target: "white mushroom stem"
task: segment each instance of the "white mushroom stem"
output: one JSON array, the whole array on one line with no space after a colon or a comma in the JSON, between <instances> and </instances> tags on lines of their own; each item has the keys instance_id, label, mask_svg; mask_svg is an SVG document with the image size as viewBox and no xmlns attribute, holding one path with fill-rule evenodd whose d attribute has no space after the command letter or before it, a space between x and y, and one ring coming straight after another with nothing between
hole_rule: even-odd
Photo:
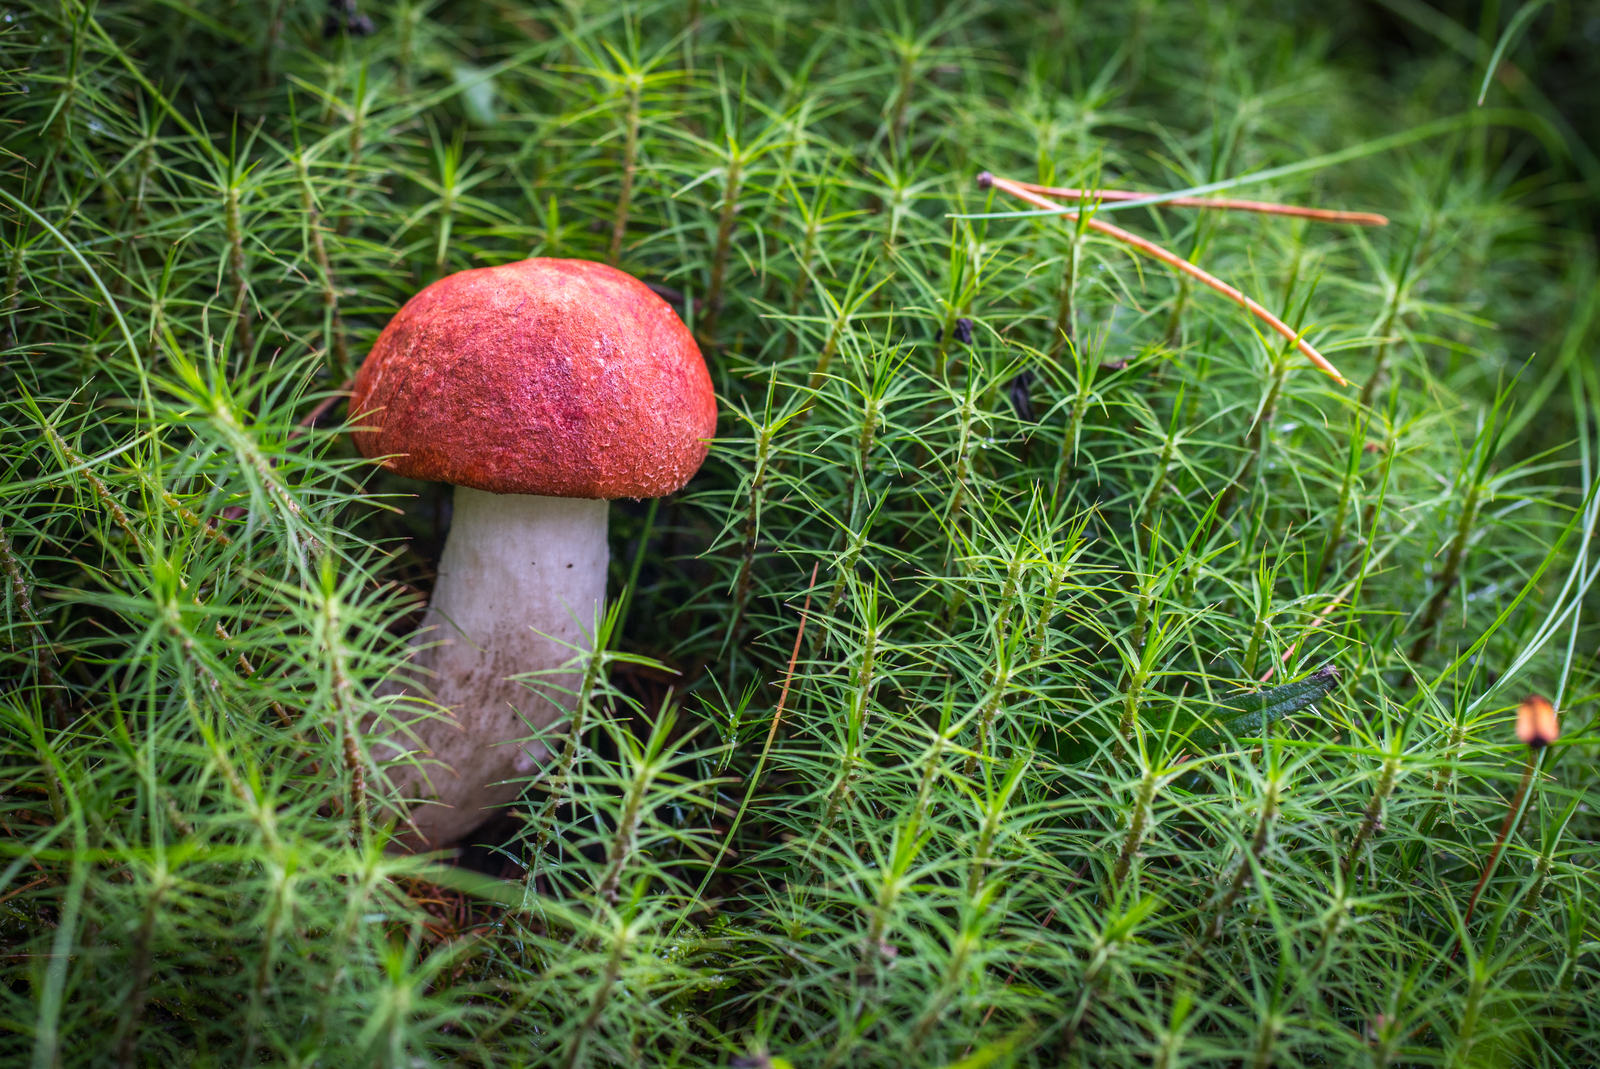
<instances>
[{"instance_id":1,"label":"white mushroom stem","mask_svg":"<svg viewBox=\"0 0 1600 1069\"><path fill-rule=\"evenodd\" d=\"M412 806L411 817L425 842L406 834L401 840L432 850L455 844L512 800L550 751L529 736L566 716L567 692L576 687L578 675L567 673L538 677L534 689L510 677L562 667L588 646L605 594L608 558L606 501L495 494L457 486L450 531L441 558L434 593L418 637L422 643L439 643L418 653L418 666L433 673L424 683L451 716L413 723L418 741L394 739L393 743L424 750L421 772L395 765L392 775L408 796L442 802Z\"/></svg>"}]
</instances>

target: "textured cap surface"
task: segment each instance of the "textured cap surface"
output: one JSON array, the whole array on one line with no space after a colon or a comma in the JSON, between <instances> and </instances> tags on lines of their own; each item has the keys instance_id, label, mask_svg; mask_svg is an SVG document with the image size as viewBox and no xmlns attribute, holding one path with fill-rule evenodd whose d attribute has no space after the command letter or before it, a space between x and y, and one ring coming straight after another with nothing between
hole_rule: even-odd
<instances>
[{"instance_id":1,"label":"textured cap surface","mask_svg":"<svg viewBox=\"0 0 1600 1069\"><path fill-rule=\"evenodd\" d=\"M439 280L413 297L385 327L356 378L351 410L365 429L352 435L363 456L390 456L384 466L404 476L451 483L496 493L588 498L657 497L679 488L700 468L716 425L716 403L707 367L691 334L668 304L635 278L603 264L578 260L537 258L501 266L462 271Z\"/></svg>"}]
</instances>

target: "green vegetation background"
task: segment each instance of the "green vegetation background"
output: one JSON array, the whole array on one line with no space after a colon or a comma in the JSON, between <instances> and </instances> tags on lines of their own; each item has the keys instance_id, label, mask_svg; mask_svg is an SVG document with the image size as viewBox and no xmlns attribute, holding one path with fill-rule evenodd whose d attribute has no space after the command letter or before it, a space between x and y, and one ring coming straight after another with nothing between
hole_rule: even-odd
<instances>
[{"instance_id":1,"label":"green vegetation background","mask_svg":"<svg viewBox=\"0 0 1600 1069\"><path fill-rule=\"evenodd\" d=\"M0 803L0 1049L7 1064L58 1065L1579 1065L1600 1062L1595 792L1596 472L1594 49L1600 14L1585 4L1050 3L695 3L25 0L0 7L3 126L0 465L4 621ZM337 391L396 307L441 274L533 255L603 259L681 294L722 400L718 440L701 475L669 500L612 506L615 613L587 664L572 744L459 867L386 854L374 740L398 712L376 687L400 663L448 523L448 490L384 477L352 452ZM1309 161L1238 195L1388 214L1383 230L1181 208L1100 212L1237 285L1302 331L1356 383L1342 389L1230 303L1059 217L952 218L1022 207L977 187L976 174L1166 192ZM1187 736L1252 688L1301 680L1327 697L1279 722ZM1556 701L1565 723L1525 792L1510 714L1530 690ZM1504 825L1510 834L1469 921L1469 902Z\"/></svg>"}]
</instances>

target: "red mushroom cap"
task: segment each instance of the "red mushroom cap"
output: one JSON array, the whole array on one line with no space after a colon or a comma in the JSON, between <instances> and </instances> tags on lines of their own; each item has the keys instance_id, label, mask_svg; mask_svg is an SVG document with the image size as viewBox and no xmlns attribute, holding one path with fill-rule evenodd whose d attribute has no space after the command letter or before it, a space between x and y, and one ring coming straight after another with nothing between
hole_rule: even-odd
<instances>
[{"instance_id":1,"label":"red mushroom cap","mask_svg":"<svg viewBox=\"0 0 1600 1069\"><path fill-rule=\"evenodd\" d=\"M716 404L707 367L692 336L668 304L637 279L606 265L580 260L537 258L506 265L462 271L440 279L410 299L383 330L356 378L351 410L365 429L352 436L364 457L389 456L384 466L407 477L452 483L494 493L599 499L658 497L681 487L700 468L715 430Z\"/></svg>"}]
</instances>

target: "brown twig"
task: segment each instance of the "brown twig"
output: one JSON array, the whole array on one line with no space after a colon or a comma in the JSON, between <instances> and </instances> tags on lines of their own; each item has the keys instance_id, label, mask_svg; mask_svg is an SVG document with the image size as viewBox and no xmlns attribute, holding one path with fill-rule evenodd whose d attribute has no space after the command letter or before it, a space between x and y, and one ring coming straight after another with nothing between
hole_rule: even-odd
<instances>
[{"instance_id":1,"label":"brown twig","mask_svg":"<svg viewBox=\"0 0 1600 1069\"><path fill-rule=\"evenodd\" d=\"M810 604L820 565L814 564L812 576L808 585L795 641L783 683L766 739L748 783L745 796L702 881L691 901L699 901L722 859L727 853L758 784L781 721L807 625ZM687 916L686 912L679 917L678 924ZM674 933L678 925L674 925Z\"/></svg>"},{"instance_id":2,"label":"brown twig","mask_svg":"<svg viewBox=\"0 0 1600 1069\"><path fill-rule=\"evenodd\" d=\"M1159 206L1236 210L1303 218L1326 222L1373 226L1387 226L1390 220L1381 214L1308 208L1260 201L1187 197L1179 197L1160 202ZM1090 190L1044 186L1031 183L1016 182L1017 187L1049 197L1126 202L1145 199L1159 194L1112 190Z\"/></svg>"},{"instance_id":3,"label":"brown twig","mask_svg":"<svg viewBox=\"0 0 1600 1069\"><path fill-rule=\"evenodd\" d=\"M807 623L812 593L820 565L815 563L813 572L801 613L800 623L778 702L776 706L766 742L761 755L763 762L771 746L778 729L789 691Z\"/></svg>"},{"instance_id":4,"label":"brown twig","mask_svg":"<svg viewBox=\"0 0 1600 1069\"><path fill-rule=\"evenodd\" d=\"M15 897L48 881L48 876L42 876L36 878L30 882L0 897L0 904L3 904Z\"/></svg>"},{"instance_id":5,"label":"brown twig","mask_svg":"<svg viewBox=\"0 0 1600 1069\"><path fill-rule=\"evenodd\" d=\"M327 398L306 415L287 436L287 440L293 440L306 432L341 401L346 399L355 381L353 376L344 381L333 394Z\"/></svg>"},{"instance_id":6,"label":"brown twig","mask_svg":"<svg viewBox=\"0 0 1600 1069\"><path fill-rule=\"evenodd\" d=\"M1450 956L1453 961L1464 939L1478 900L1495 869L1510 833L1522 811L1523 803L1531 784L1544 748L1556 740L1559 734L1558 715L1553 705L1542 696L1532 695L1520 704L1518 712L1517 736L1527 747L1526 767L1519 786L1510 804L1493 850L1470 897L1458 938Z\"/></svg>"},{"instance_id":7,"label":"brown twig","mask_svg":"<svg viewBox=\"0 0 1600 1069\"><path fill-rule=\"evenodd\" d=\"M1284 653L1281 658L1282 664L1288 664L1296 654L1300 645L1309 634L1323 625L1354 590L1356 583L1352 582L1332 600L1324 611L1316 617L1305 631ZM1258 681L1264 683L1271 680L1276 670L1276 666L1272 666Z\"/></svg>"},{"instance_id":8,"label":"brown twig","mask_svg":"<svg viewBox=\"0 0 1600 1069\"><path fill-rule=\"evenodd\" d=\"M1094 218L1087 218L1088 226L1135 248L1190 276L1237 303L1265 322L1322 370L1341 385L1348 386L1349 382L1325 357L1278 317L1242 292L1175 254L1137 235ZM984 172L977 178L981 186L993 186L1037 207L1055 210L1068 219L1077 220L1080 211L1056 204L1019 183Z\"/></svg>"},{"instance_id":9,"label":"brown twig","mask_svg":"<svg viewBox=\"0 0 1600 1069\"><path fill-rule=\"evenodd\" d=\"M1523 799L1530 785L1537 764L1538 750L1530 748L1523 776L1509 806L1495 845L1471 895L1462 923L1463 932L1470 923L1478 900L1494 870L1517 817L1521 809ZM1460 949L1460 939L1451 954L1452 961Z\"/></svg>"}]
</instances>

